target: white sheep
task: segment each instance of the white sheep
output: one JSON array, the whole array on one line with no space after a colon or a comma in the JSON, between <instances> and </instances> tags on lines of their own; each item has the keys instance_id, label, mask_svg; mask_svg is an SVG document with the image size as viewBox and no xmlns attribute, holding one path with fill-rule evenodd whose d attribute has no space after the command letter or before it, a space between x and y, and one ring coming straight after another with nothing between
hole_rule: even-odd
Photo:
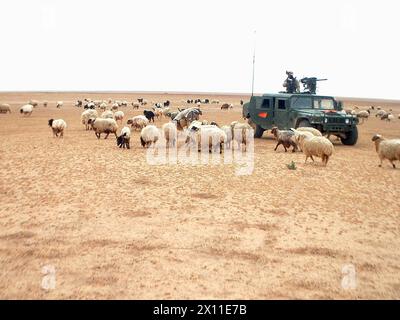
<instances>
[{"instance_id":1,"label":"white sheep","mask_svg":"<svg viewBox=\"0 0 400 320\"><path fill-rule=\"evenodd\" d=\"M248 123L240 123L237 121L235 121L231 123L232 134L232 138L234 142L235 140L238 146L238 149L240 149L243 143L244 147L245 152L247 149L247 145L249 142L250 135L252 135L254 130L252 128Z\"/></svg>"},{"instance_id":2,"label":"white sheep","mask_svg":"<svg viewBox=\"0 0 400 320\"><path fill-rule=\"evenodd\" d=\"M119 137L117 137L117 145L121 148L125 148L130 149L130 142L131 132L130 128L125 126L121 129L121 133Z\"/></svg>"},{"instance_id":3,"label":"white sheep","mask_svg":"<svg viewBox=\"0 0 400 320\"><path fill-rule=\"evenodd\" d=\"M98 117L98 114L96 110L91 109L87 109L82 112L81 117L82 124L84 124L86 129L87 130L91 129L91 126L89 124L89 119L94 119Z\"/></svg>"},{"instance_id":4,"label":"white sheep","mask_svg":"<svg viewBox=\"0 0 400 320\"><path fill-rule=\"evenodd\" d=\"M141 130L149 124L149 120L143 115L138 115L128 120L127 123L129 125L135 130Z\"/></svg>"},{"instance_id":5,"label":"white sheep","mask_svg":"<svg viewBox=\"0 0 400 320\"><path fill-rule=\"evenodd\" d=\"M385 110L379 109L377 113L376 112L375 117L381 117L381 118L387 114L387 112Z\"/></svg>"},{"instance_id":6,"label":"white sheep","mask_svg":"<svg viewBox=\"0 0 400 320\"><path fill-rule=\"evenodd\" d=\"M143 147L147 148L154 144L158 141L160 137L160 133L157 127L153 125L148 125L141 130L140 140Z\"/></svg>"},{"instance_id":7,"label":"white sheep","mask_svg":"<svg viewBox=\"0 0 400 320\"><path fill-rule=\"evenodd\" d=\"M7 112L11 113L11 109L9 104L0 104L0 113L7 113Z\"/></svg>"},{"instance_id":8,"label":"white sheep","mask_svg":"<svg viewBox=\"0 0 400 320\"><path fill-rule=\"evenodd\" d=\"M363 122L364 124L365 119L367 119L368 121L368 119L370 115L370 114L369 110L362 110L356 113L357 118L362 119L361 125Z\"/></svg>"},{"instance_id":9,"label":"white sheep","mask_svg":"<svg viewBox=\"0 0 400 320\"><path fill-rule=\"evenodd\" d=\"M63 101L57 101L56 106L58 108L64 107L63 106Z\"/></svg>"},{"instance_id":10,"label":"white sheep","mask_svg":"<svg viewBox=\"0 0 400 320\"><path fill-rule=\"evenodd\" d=\"M33 106L29 104L25 105L20 108L20 113L24 115L28 115L30 116L32 114L33 110Z\"/></svg>"},{"instance_id":11,"label":"white sheep","mask_svg":"<svg viewBox=\"0 0 400 320\"><path fill-rule=\"evenodd\" d=\"M311 127L299 127L295 130L304 132L306 131L311 133L315 136L322 136L322 134L318 129Z\"/></svg>"},{"instance_id":12,"label":"white sheep","mask_svg":"<svg viewBox=\"0 0 400 320\"><path fill-rule=\"evenodd\" d=\"M114 114L111 110L107 110L105 111L101 114L101 118L106 119L114 119Z\"/></svg>"},{"instance_id":13,"label":"white sheep","mask_svg":"<svg viewBox=\"0 0 400 320\"><path fill-rule=\"evenodd\" d=\"M392 164L393 168L396 168L395 163L394 165L393 161L400 161L400 139L386 139L381 136L382 135L376 134L372 137L372 140L375 144L376 151L378 154L380 161L379 167L382 167L382 163L384 159L386 159Z\"/></svg>"},{"instance_id":14,"label":"white sheep","mask_svg":"<svg viewBox=\"0 0 400 320\"><path fill-rule=\"evenodd\" d=\"M59 133L61 138L62 138L64 134L64 130L65 130L67 126L66 122L62 119L58 119L54 120L55 119L50 119L49 121L48 119L48 124L52 129L53 133L53 137L58 137L58 135Z\"/></svg>"},{"instance_id":15,"label":"white sheep","mask_svg":"<svg viewBox=\"0 0 400 320\"><path fill-rule=\"evenodd\" d=\"M199 128L194 128L190 133L186 140L186 143L191 142L197 142L198 147L198 151L202 151L202 147L206 147L209 152L215 152L219 149L221 154L223 149L223 145L227 139L226 133L215 125L203 125ZM194 133L193 130L197 130Z\"/></svg>"},{"instance_id":16,"label":"white sheep","mask_svg":"<svg viewBox=\"0 0 400 320\"><path fill-rule=\"evenodd\" d=\"M307 137L304 135L300 135L300 142L302 146L303 152L306 156L305 163L306 163L309 157L314 161L313 156L316 156L322 158L322 163L326 166L330 157L331 157L334 151L334 147L331 141L324 137L315 136L311 137Z\"/></svg>"},{"instance_id":17,"label":"white sheep","mask_svg":"<svg viewBox=\"0 0 400 320\"><path fill-rule=\"evenodd\" d=\"M114 114L114 118L117 122L118 120L122 123L124 116L124 112L122 111L116 111Z\"/></svg>"},{"instance_id":18,"label":"white sheep","mask_svg":"<svg viewBox=\"0 0 400 320\"><path fill-rule=\"evenodd\" d=\"M39 103L37 100L31 100L33 99L29 100L28 104L34 106L32 107L36 107L40 104Z\"/></svg>"},{"instance_id":19,"label":"white sheep","mask_svg":"<svg viewBox=\"0 0 400 320\"><path fill-rule=\"evenodd\" d=\"M119 106L119 104L120 103L116 102L112 104L112 108L110 109L114 110L118 110Z\"/></svg>"},{"instance_id":20,"label":"white sheep","mask_svg":"<svg viewBox=\"0 0 400 320\"><path fill-rule=\"evenodd\" d=\"M394 115L392 114L388 114L387 118L387 122L388 120L389 122L395 119Z\"/></svg>"},{"instance_id":21,"label":"white sheep","mask_svg":"<svg viewBox=\"0 0 400 320\"><path fill-rule=\"evenodd\" d=\"M301 151L303 150L303 145L304 139L301 139L301 137L308 138L306 137L310 138L314 136L314 135L312 132L308 131L299 131L301 130L291 128L291 129L294 133L294 135L292 138Z\"/></svg>"},{"instance_id":22,"label":"white sheep","mask_svg":"<svg viewBox=\"0 0 400 320\"><path fill-rule=\"evenodd\" d=\"M104 102L100 104L100 107L99 105L100 110L105 111L107 109L108 105L108 104Z\"/></svg>"},{"instance_id":23,"label":"white sheep","mask_svg":"<svg viewBox=\"0 0 400 320\"><path fill-rule=\"evenodd\" d=\"M226 135L226 139L225 143L227 148L229 148L231 147L232 137L232 130L231 126L226 125L221 127L221 130L225 132Z\"/></svg>"},{"instance_id":24,"label":"white sheep","mask_svg":"<svg viewBox=\"0 0 400 320\"><path fill-rule=\"evenodd\" d=\"M177 128L175 123L169 122L167 123L165 123L162 127L163 134L166 141L167 146L175 146L177 138Z\"/></svg>"},{"instance_id":25,"label":"white sheep","mask_svg":"<svg viewBox=\"0 0 400 320\"><path fill-rule=\"evenodd\" d=\"M116 138L117 136L117 131L118 127L117 123L114 119L106 118L97 118L95 119L89 119L89 124L91 124L92 128L95 132L96 137L100 140L101 133L105 133L106 134L105 139L107 139L108 135L111 133L115 134Z\"/></svg>"}]
</instances>

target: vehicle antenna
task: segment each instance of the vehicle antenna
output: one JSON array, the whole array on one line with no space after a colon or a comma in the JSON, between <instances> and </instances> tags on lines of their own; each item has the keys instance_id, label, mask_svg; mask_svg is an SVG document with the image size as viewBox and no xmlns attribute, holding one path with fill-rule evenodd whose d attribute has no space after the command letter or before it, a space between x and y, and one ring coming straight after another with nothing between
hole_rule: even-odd
<instances>
[{"instance_id":1,"label":"vehicle antenna","mask_svg":"<svg viewBox=\"0 0 400 320\"><path fill-rule=\"evenodd\" d=\"M253 59L253 64L252 81L252 88L251 97L253 97L254 89L254 85L255 69L255 64L256 48L256 29L254 32L254 42Z\"/></svg>"}]
</instances>

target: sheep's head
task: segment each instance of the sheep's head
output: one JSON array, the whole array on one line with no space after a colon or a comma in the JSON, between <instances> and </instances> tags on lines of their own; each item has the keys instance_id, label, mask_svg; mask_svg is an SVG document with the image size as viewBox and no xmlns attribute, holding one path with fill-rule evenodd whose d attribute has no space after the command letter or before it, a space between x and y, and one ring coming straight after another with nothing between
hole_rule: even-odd
<instances>
[{"instance_id":1,"label":"sheep's head","mask_svg":"<svg viewBox=\"0 0 400 320\"><path fill-rule=\"evenodd\" d=\"M277 137L278 129L278 127L274 127L271 129L271 133L276 137Z\"/></svg>"},{"instance_id":2,"label":"sheep's head","mask_svg":"<svg viewBox=\"0 0 400 320\"><path fill-rule=\"evenodd\" d=\"M374 142L380 140L382 140L382 135L378 134L375 134L372 138L371 140Z\"/></svg>"},{"instance_id":3,"label":"sheep's head","mask_svg":"<svg viewBox=\"0 0 400 320\"><path fill-rule=\"evenodd\" d=\"M210 125L214 125L218 127L220 126L214 121L212 121L211 120Z\"/></svg>"},{"instance_id":4,"label":"sheep's head","mask_svg":"<svg viewBox=\"0 0 400 320\"><path fill-rule=\"evenodd\" d=\"M53 123L54 119L49 119L48 121L48 125L51 127Z\"/></svg>"}]
</instances>

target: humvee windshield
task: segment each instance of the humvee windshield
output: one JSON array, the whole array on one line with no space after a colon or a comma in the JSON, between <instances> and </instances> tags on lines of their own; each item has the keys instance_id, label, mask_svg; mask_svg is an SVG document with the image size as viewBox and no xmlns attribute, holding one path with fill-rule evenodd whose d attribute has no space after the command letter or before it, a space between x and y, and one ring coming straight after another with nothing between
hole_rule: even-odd
<instances>
[{"instance_id":1,"label":"humvee windshield","mask_svg":"<svg viewBox=\"0 0 400 320\"><path fill-rule=\"evenodd\" d=\"M334 109L335 104L333 99L329 98L309 97L296 96L291 98L291 104L292 108L301 109L310 109L312 108L317 109L330 110Z\"/></svg>"},{"instance_id":2,"label":"humvee windshield","mask_svg":"<svg viewBox=\"0 0 400 320\"><path fill-rule=\"evenodd\" d=\"M332 99L326 98L314 98L314 109L320 109L329 110L333 110L334 108L334 102Z\"/></svg>"}]
</instances>

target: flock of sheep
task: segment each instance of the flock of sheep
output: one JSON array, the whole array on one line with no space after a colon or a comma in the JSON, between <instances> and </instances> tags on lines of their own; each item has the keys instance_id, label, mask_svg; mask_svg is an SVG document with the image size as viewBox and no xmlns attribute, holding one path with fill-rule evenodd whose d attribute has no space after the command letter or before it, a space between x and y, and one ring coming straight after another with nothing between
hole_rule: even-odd
<instances>
[{"instance_id":1,"label":"flock of sheep","mask_svg":"<svg viewBox=\"0 0 400 320\"><path fill-rule=\"evenodd\" d=\"M392 112L393 112L391 108L388 112L384 110L380 107L371 106L367 109L364 110L360 110L357 106L353 109L348 109L344 111L348 114L356 115L361 120L360 124L361 124L370 117L372 112L376 111L375 116L375 117L379 117L381 120L392 121L396 118L395 117ZM397 116L399 120L400 118L400 114Z\"/></svg>"},{"instance_id":2,"label":"flock of sheep","mask_svg":"<svg viewBox=\"0 0 400 320\"><path fill-rule=\"evenodd\" d=\"M221 152L225 148L229 149L234 147L233 142L235 142L238 149L242 148L246 151L250 136L253 132L253 128L247 123L233 122L228 125L220 126L214 121L200 120L201 110L201 105L210 103L214 104L220 102L217 100L201 99L190 99L182 101L188 104L195 104L196 107L180 108L176 111L170 111L170 101L154 103L152 108L144 109L142 115L138 115L128 119L118 135L118 123L123 125L125 114L119 107L128 107L128 101L96 100L84 99L84 101L78 100L74 106L84 108L80 120L87 130L92 130L98 139L104 134L106 140L110 133L115 135L118 147L130 149L130 140L132 131L140 130L140 142L143 147L147 148L155 144L162 139L167 147L176 147L178 137L182 137L187 146L196 146L200 152L202 147L207 146L209 152ZM315 157L322 158L322 163L326 166L334 151L334 147L331 141L315 128L303 127L287 130L281 130L274 126L271 131L277 142L275 150L282 144L286 152L291 146L293 152L300 150L305 154L305 163L310 157L313 162ZM372 137L382 167L382 160L387 159L395 169L394 161L400 161L400 139L386 139L377 134ZM394 119L391 109L387 112L378 107L371 107L366 110L361 110L357 107L351 110L345 110L344 112L354 114L361 119L368 119L372 112L376 111L375 116L390 121ZM67 124L63 119L49 119L48 124L52 131L54 137L63 137ZM24 115L31 115L35 107L39 105L39 101L31 100L20 108L20 113ZM162 125L160 129L154 125L154 120L163 117L169 117L170 121ZM130 103L134 109L139 109L139 106L147 106L148 102L140 97L137 102ZM0 113L11 113L10 104L0 104ZM221 109L233 108L233 104L222 104ZM56 107L60 109L63 105L63 101L57 101ZM42 106L47 107L48 103L44 101Z\"/></svg>"}]
</instances>

